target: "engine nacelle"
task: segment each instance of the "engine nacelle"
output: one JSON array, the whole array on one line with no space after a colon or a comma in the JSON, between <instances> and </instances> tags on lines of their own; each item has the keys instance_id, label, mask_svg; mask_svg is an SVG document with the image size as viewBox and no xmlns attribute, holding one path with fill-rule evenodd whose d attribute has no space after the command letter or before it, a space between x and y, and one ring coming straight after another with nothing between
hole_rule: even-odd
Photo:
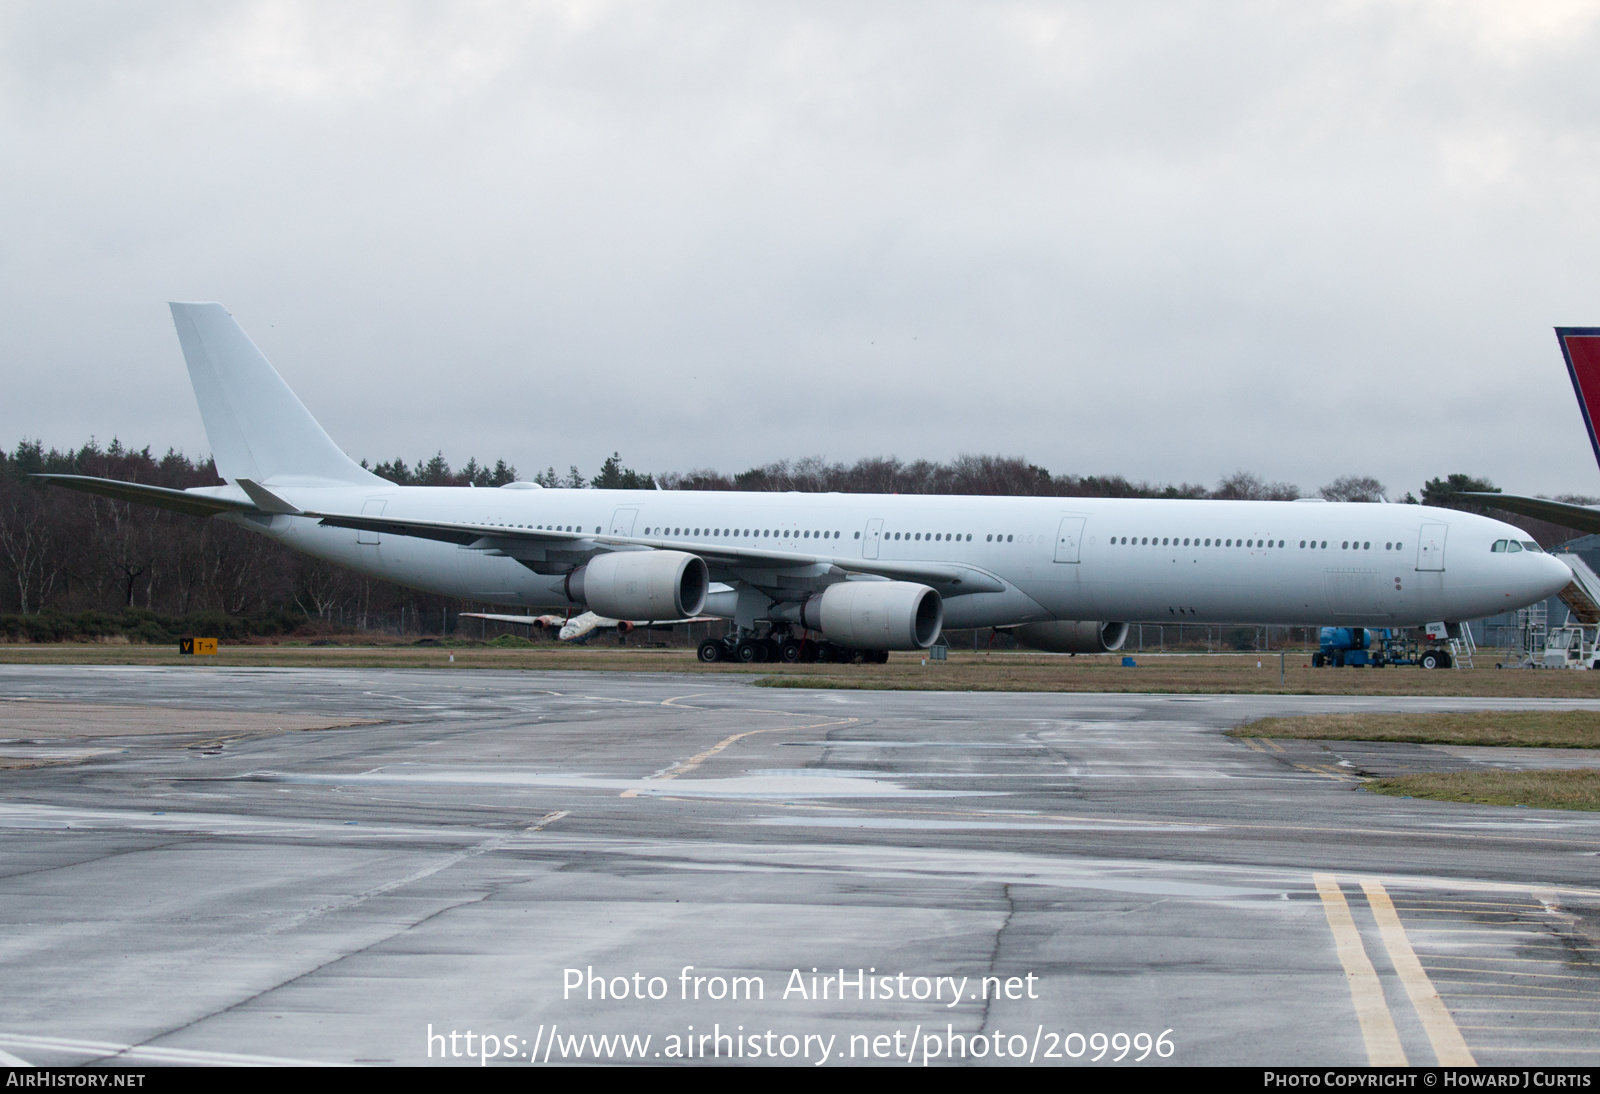
<instances>
[{"instance_id":1,"label":"engine nacelle","mask_svg":"<svg viewBox=\"0 0 1600 1094\"><path fill-rule=\"evenodd\" d=\"M845 581L832 585L800 606L798 621L805 627L820 631L831 642L851 648L882 650L913 650L931 648L942 628L943 601L935 590L921 584L893 581Z\"/></svg>"},{"instance_id":2,"label":"engine nacelle","mask_svg":"<svg viewBox=\"0 0 1600 1094\"><path fill-rule=\"evenodd\" d=\"M709 572L705 562L696 555L672 551L623 551L600 554L566 577L565 594L573 603L584 603L597 614L619 620L672 620L698 615L702 611L710 585Z\"/></svg>"},{"instance_id":3,"label":"engine nacelle","mask_svg":"<svg viewBox=\"0 0 1600 1094\"><path fill-rule=\"evenodd\" d=\"M737 614L738 591L724 586L709 593L704 606L699 614L729 619L735 618Z\"/></svg>"},{"instance_id":4,"label":"engine nacelle","mask_svg":"<svg viewBox=\"0 0 1600 1094\"><path fill-rule=\"evenodd\" d=\"M1122 648L1130 625L1122 622L1074 621L1052 621L1027 624L1014 628L1010 632L1019 643L1034 649L1062 653L1098 653L1113 652Z\"/></svg>"}]
</instances>

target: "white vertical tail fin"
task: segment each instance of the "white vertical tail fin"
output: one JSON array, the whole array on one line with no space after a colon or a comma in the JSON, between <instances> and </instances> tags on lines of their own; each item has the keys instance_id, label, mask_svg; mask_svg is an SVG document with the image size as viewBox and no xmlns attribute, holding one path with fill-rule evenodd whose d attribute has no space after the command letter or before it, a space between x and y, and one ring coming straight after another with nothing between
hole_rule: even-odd
<instances>
[{"instance_id":1,"label":"white vertical tail fin","mask_svg":"<svg viewBox=\"0 0 1600 1094\"><path fill-rule=\"evenodd\" d=\"M215 303L173 303L170 307L219 474L227 481L377 483L382 481L356 464L335 444L222 305Z\"/></svg>"}]
</instances>

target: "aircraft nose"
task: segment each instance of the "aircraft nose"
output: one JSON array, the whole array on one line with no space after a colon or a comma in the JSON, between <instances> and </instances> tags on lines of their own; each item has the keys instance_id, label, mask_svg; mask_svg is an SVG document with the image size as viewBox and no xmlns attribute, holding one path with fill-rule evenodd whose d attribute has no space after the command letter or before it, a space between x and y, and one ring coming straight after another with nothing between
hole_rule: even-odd
<instances>
[{"instance_id":1,"label":"aircraft nose","mask_svg":"<svg viewBox=\"0 0 1600 1094\"><path fill-rule=\"evenodd\" d=\"M1574 580L1573 571L1556 556L1545 554L1534 556L1538 564L1537 580L1538 584L1532 599L1543 599L1557 594Z\"/></svg>"}]
</instances>

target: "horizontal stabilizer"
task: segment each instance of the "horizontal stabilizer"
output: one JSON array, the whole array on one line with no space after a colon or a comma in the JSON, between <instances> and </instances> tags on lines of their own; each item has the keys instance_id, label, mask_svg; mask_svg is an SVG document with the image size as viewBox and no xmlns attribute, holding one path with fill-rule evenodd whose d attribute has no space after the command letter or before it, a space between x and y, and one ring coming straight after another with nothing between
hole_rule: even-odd
<instances>
[{"instance_id":1,"label":"horizontal stabilizer","mask_svg":"<svg viewBox=\"0 0 1600 1094\"><path fill-rule=\"evenodd\" d=\"M237 480L237 484L249 496L259 509L267 513L287 515L298 515L303 511L250 479L242 478Z\"/></svg>"},{"instance_id":2,"label":"horizontal stabilizer","mask_svg":"<svg viewBox=\"0 0 1600 1094\"><path fill-rule=\"evenodd\" d=\"M123 501L137 503L203 517L228 512L258 512L257 507L249 503L181 490L86 476L55 474L37 474L30 476L54 485Z\"/></svg>"}]
</instances>

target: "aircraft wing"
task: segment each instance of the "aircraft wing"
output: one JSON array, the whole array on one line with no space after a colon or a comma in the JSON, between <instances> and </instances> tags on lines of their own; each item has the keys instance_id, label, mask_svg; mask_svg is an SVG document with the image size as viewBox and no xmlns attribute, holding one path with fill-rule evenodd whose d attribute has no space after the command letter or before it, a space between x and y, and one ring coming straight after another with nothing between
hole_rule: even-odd
<instances>
[{"instance_id":1,"label":"aircraft wing","mask_svg":"<svg viewBox=\"0 0 1600 1094\"><path fill-rule=\"evenodd\" d=\"M808 571L801 580L806 584L855 573L929 584L946 596L1005 590L1004 582L989 572L967 564L866 559L719 543L696 543L657 538L608 535L468 523L303 510L251 480L240 481L251 502L204 493L77 475L39 474L34 477L62 487L204 517L230 512L291 514L317 519L322 525L442 541L513 557L526 556L526 548L629 549L675 550L699 555L712 567L765 585L762 576Z\"/></svg>"},{"instance_id":2,"label":"aircraft wing","mask_svg":"<svg viewBox=\"0 0 1600 1094\"><path fill-rule=\"evenodd\" d=\"M723 617L702 615L688 618L617 621L612 623L626 622L635 627L653 627L679 625L706 622L720 622L725 621Z\"/></svg>"},{"instance_id":3,"label":"aircraft wing","mask_svg":"<svg viewBox=\"0 0 1600 1094\"><path fill-rule=\"evenodd\" d=\"M989 572L966 564L863 559L715 543L698 543L656 538L583 533L365 515L324 513L306 510L303 515L319 519L325 525L439 540L516 557L520 546L560 546L582 544L601 549L638 548L681 551L701 556L709 566L734 573L791 571L815 568L816 575L857 573L930 584L946 595L1003 591L1005 584Z\"/></svg>"},{"instance_id":4,"label":"aircraft wing","mask_svg":"<svg viewBox=\"0 0 1600 1094\"><path fill-rule=\"evenodd\" d=\"M189 491L87 476L60 474L35 474L30 477L58 486L111 498L120 501L137 503L203 517L229 512L260 512L259 507L248 502Z\"/></svg>"},{"instance_id":5,"label":"aircraft wing","mask_svg":"<svg viewBox=\"0 0 1600 1094\"><path fill-rule=\"evenodd\" d=\"M1545 499L1495 493L1463 493L1457 496L1482 499L1486 507L1536 518L1567 528L1592 534L1600 533L1600 509Z\"/></svg>"},{"instance_id":6,"label":"aircraft wing","mask_svg":"<svg viewBox=\"0 0 1600 1094\"><path fill-rule=\"evenodd\" d=\"M549 625L554 625L566 622L560 615L518 615L466 612L462 612L457 615L462 618L474 618L525 625L534 625L542 623Z\"/></svg>"}]
</instances>

